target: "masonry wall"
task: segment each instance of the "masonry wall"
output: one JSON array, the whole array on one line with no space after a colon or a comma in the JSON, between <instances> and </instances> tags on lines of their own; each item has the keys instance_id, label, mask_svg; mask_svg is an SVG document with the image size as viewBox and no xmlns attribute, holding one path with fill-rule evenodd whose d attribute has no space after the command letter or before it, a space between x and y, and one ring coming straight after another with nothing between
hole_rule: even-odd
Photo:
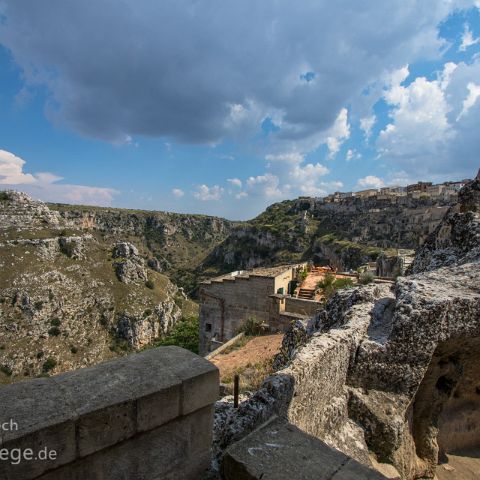
<instances>
[{"instance_id":1,"label":"masonry wall","mask_svg":"<svg viewBox=\"0 0 480 480\"><path fill-rule=\"evenodd\" d=\"M219 380L217 368L204 359L178 347L162 347L87 368L47 378L21 382L0 388L0 421L14 421L18 428L0 432L0 478L8 480L85 480L136 479L149 480L198 479L209 465L213 422L213 403L217 400ZM23 460L14 465L9 456L11 452L24 451L30 447L36 456L40 451L56 452L56 458L44 460Z\"/></svg>"},{"instance_id":2,"label":"masonry wall","mask_svg":"<svg viewBox=\"0 0 480 480\"><path fill-rule=\"evenodd\" d=\"M321 305L318 301L302 299L294 297L285 297L285 311L288 312L295 313L312 317L316 314L321 307Z\"/></svg>"},{"instance_id":3,"label":"masonry wall","mask_svg":"<svg viewBox=\"0 0 480 480\"><path fill-rule=\"evenodd\" d=\"M220 342L226 341L236 335L247 318L252 317L262 321L268 322L270 301L269 297L275 290L275 278L256 276L245 278L240 277L233 279L226 279L220 282L215 280L210 284L202 285L200 293L202 301L200 311L200 354L208 353L211 339L215 337Z\"/></svg>"}]
</instances>

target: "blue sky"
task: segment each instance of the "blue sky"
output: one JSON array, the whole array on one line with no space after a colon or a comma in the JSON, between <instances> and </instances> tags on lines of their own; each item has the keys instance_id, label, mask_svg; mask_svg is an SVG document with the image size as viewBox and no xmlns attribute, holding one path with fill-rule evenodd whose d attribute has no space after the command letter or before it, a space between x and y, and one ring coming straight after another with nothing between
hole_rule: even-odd
<instances>
[{"instance_id":1,"label":"blue sky","mask_svg":"<svg viewBox=\"0 0 480 480\"><path fill-rule=\"evenodd\" d=\"M441 181L473 177L480 165L480 5L479 1L370 1L362 2L305 0L293 3L276 0L253 1L134 0L41 0L0 0L0 188L17 188L43 200L220 215L234 219L251 218L273 202L302 195L322 196L337 190L345 191L424 180Z\"/></svg>"}]
</instances>

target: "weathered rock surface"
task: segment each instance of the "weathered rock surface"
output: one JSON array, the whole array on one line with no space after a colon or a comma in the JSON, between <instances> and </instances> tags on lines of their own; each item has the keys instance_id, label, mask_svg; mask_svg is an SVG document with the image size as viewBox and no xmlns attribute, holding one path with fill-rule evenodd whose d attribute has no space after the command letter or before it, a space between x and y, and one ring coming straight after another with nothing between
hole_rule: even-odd
<instances>
[{"instance_id":1,"label":"weathered rock surface","mask_svg":"<svg viewBox=\"0 0 480 480\"><path fill-rule=\"evenodd\" d=\"M183 310L192 315L196 307L167 277L146 267L144 259L150 253L130 242L114 242L95 231L86 233L41 202L37 202L18 192L7 192L0 197L0 384L87 366L147 345L166 334L181 317Z\"/></svg>"},{"instance_id":2,"label":"weathered rock surface","mask_svg":"<svg viewBox=\"0 0 480 480\"><path fill-rule=\"evenodd\" d=\"M478 180L466 187L462 198L469 198L469 204L452 208L414 261L415 275L399 278L393 288L388 285L368 286L341 291L332 298L318 317L308 322L297 322L285 336L281 353L276 362L277 373L265 381L263 387L240 405L239 410L230 410L223 404L217 408L224 413L217 418L215 440L219 459L225 446L257 427L272 415L282 415L301 429L363 463L405 480L434 477L436 464L445 452L463 451L480 445L480 245L477 233L478 217L476 199ZM451 228L445 248L449 250L449 256L438 254L441 232Z\"/></svg>"},{"instance_id":3,"label":"weathered rock surface","mask_svg":"<svg viewBox=\"0 0 480 480\"><path fill-rule=\"evenodd\" d=\"M215 248L205 261L205 267L228 271L297 262L312 259L318 264L331 264L342 270L355 269L366 262L375 261L384 250L390 255L398 248L416 249L437 226L452 203L448 200L402 197L385 199L350 197L338 203L324 203L322 199L304 198L273 204L255 219L234 226L229 236Z\"/></svg>"},{"instance_id":4,"label":"weathered rock surface","mask_svg":"<svg viewBox=\"0 0 480 480\"><path fill-rule=\"evenodd\" d=\"M411 273L418 273L449 265L454 265L476 259L480 257L480 171L474 181L464 187L459 194L460 203L449 211L442 222L428 238L423 246L419 250L411 267Z\"/></svg>"},{"instance_id":5,"label":"weathered rock surface","mask_svg":"<svg viewBox=\"0 0 480 480\"><path fill-rule=\"evenodd\" d=\"M178 285L184 287L187 292L191 293L195 291L199 278L202 277L204 260L218 244L227 238L235 223L221 218L202 215L179 214L175 213L68 205L53 204L49 206L61 220L68 223L74 228L87 230L113 244L121 240L123 244L115 254L117 258L130 258L128 243L146 254L147 264L150 269L167 275ZM124 269L132 271L131 265L127 265Z\"/></svg>"},{"instance_id":6,"label":"weathered rock surface","mask_svg":"<svg viewBox=\"0 0 480 480\"><path fill-rule=\"evenodd\" d=\"M307 480L386 480L384 476L337 451L329 447L324 443L281 419L274 419L228 449L225 456L222 466L223 477L227 480L247 479L252 480L290 480L296 478Z\"/></svg>"}]
</instances>

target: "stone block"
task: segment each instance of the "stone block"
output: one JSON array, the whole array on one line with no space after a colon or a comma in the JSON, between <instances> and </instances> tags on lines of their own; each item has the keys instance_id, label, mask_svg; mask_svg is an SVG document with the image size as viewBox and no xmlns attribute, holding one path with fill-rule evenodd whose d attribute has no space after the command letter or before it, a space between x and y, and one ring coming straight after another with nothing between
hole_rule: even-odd
<instances>
[{"instance_id":1,"label":"stone block","mask_svg":"<svg viewBox=\"0 0 480 480\"><path fill-rule=\"evenodd\" d=\"M332 480L384 480L387 478L380 473L372 469L368 468L356 461L351 458L332 478Z\"/></svg>"},{"instance_id":2,"label":"stone block","mask_svg":"<svg viewBox=\"0 0 480 480\"><path fill-rule=\"evenodd\" d=\"M171 369L172 373L176 375L182 382L182 389L180 409L180 414L185 415L213 403L218 399L219 393L219 373L217 367L203 358L177 347L163 347L164 350L168 350L165 361L165 366Z\"/></svg>"},{"instance_id":3,"label":"stone block","mask_svg":"<svg viewBox=\"0 0 480 480\"><path fill-rule=\"evenodd\" d=\"M318 439L309 435L282 419L274 419L238 442L228 448L222 463L222 472L226 480L290 480L294 478L301 478L305 480L349 480L356 479L375 480L386 479L382 475L350 459L342 453L328 446ZM343 477L342 473L345 466L349 467L344 471L347 476Z\"/></svg>"},{"instance_id":4,"label":"stone block","mask_svg":"<svg viewBox=\"0 0 480 480\"><path fill-rule=\"evenodd\" d=\"M65 397L62 391L57 388L56 384L48 379L35 379L29 381L13 384L0 389L0 420L3 422L12 420L15 424L15 428L7 431L1 431L0 449L5 449L9 452L32 450L36 457L40 451L56 452L55 459L37 460L24 460L16 465L7 460L0 461L0 478L8 480L22 480L32 478L41 474L47 470L65 464L74 460L76 452L75 439L75 414L71 408L65 401Z\"/></svg>"},{"instance_id":5,"label":"stone block","mask_svg":"<svg viewBox=\"0 0 480 480\"><path fill-rule=\"evenodd\" d=\"M129 386L127 371L121 368L117 370L118 362L108 362L92 368L84 369L59 375L53 378L54 382L63 390L68 404L72 407L77 417L76 422L78 432L77 441L77 451L79 456L85 456L126 439L135 434L136 428L136 420L135 397Z\"/></svg>"},{"instance_id":6,"label":"stone block","mask_svg":"<svg viewBox=\"0 0 480 480\"><path fill-rule=\"evenodd\" d=\"M190 450L192 427L197 421L198 412L194 412L189 416L176 419L155 429L136 436L123 443L93 454L42 476L38 480L100 480L154 480L175 479L198 480L198 473L203 471L208 467L210 459L209 444L205 443L205 450L194 456Z\"/></svg>"},{"instance_id":7,"label":"stone block","mask_svg":"<svg viewBox=\"0 0 480 480\"><path fill-rule=\"evenodd\" d=\"M210 405L208 406L196 411L187 418L191 418L190 423L190 454L195 455L200 452L210 451L213 439L213 427L214 405Z\"/></svg>"},{"instance_id":8,"label":"stone block","mask_svg":"<svg viewBox=\"0 0 480 480\"><path fill-rule=\"evenodd\" d=\"M51 378L22 382L0 389L0 419L11 419L19 426L18 430L2 432L0 448L31 448L35 451L45 447L58 453L55 461L24 461L15 466L7 462L0 462L0 478L5 480L56 479L151 479L177 471L185 471L186 478L193 478L195 459L199 457L201 466L210 453L212 439L213 403L218 398L218 369L203 358L176 346L150 350L88 368L62 374Z\"/></svg>"}]
</instances>

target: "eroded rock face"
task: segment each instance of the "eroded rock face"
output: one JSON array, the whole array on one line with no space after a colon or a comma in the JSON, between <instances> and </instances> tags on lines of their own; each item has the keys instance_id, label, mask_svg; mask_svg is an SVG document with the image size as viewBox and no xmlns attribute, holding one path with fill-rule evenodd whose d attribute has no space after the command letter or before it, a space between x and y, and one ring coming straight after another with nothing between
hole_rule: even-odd
<instances>
[{"instance_id":1,"label":"eroded rock face","mask_svg":"<svg viewBox=\"0 0 480 480\"><path fill-rule=\"evenodd\" d=\"M371 285L338 292L327 304L323 313L309 322L297 322L285 336L281 353L276 362L277 374L269 378L261 389L244 402L236 412L230 412L227 420L217 425L216 437L225 441L230 437L237 438L270 415L280 414L302 429L358 460L404 480L434 477L437 463L442 454L480 446L480 286L480 239L478 231L479 214L471 200L479 182L478 177L461 198L469 198L468 207L463 204L451 209L444 220L419 253L414 263L415 275L400 278L392 285ZM450 229L447 237L441 237L441 232Z\"/></svg>"},{"instance_id":2,"label":"eroded rock face","mask_svg":"<svg viewBox=\"0 0 480 480\"><path fill-rule=\"evenodd\" d=\"M150 255L140 243L118 242L112 252L113 240L98 232L86 233L43 203L35 201L25 194L9 191L0 193L0 384L85 367L140 348L166 334L180 317L183 306L194 307L182 291L161 273L151 270L147 274L152 284L146 284L147 272L143 257ZM127 262L120 272L122 278L128 279L128 284L119 280L116 275L116 263Z\"/></svg>"},{"instance_id":3,"label":"eroded rock face","mask_svg":"<svg viewBox=\"0 0 480 480\"><path fill-rule=\"evenodd\" d=\"M112 257L119 260L115 264L115 272L118 279L122 282L127 284L132 283L145 282L148 278L144 260L140 256L136 246L128 242L119 242L113 247Z\"/></svg>"},{"instance_id":4,"label":"eroded rock face","mask_svg":"<svg viewBox=\"0 0 480 480\"><path fill-rule=\"evenodd\" d=\"M137 349L149 344L156 339L168 333L173 326L181 317L182 313L179 307L173 301L169 300L161 303L155 307L154 311L147 311L147 314L140 316L136 316L132 314L123 313L120 317L117 324L116 331L119 337L125 339L132 347Z\"/></svg>"},{"instance_id":5,"label":"eroded rock face","mask_svg":"<svg viewBox=\"0 0 480 480\"><path fill-rule=\"evenodd\" d=\"M411 273L418 273L435 269L444 266L461 264L480 257L480 171L475 180L463 188L459 194L460 203L449 210L441 223L428 238L425 243L418 251L410 270Z\"/></svg>"}]
</instances>

